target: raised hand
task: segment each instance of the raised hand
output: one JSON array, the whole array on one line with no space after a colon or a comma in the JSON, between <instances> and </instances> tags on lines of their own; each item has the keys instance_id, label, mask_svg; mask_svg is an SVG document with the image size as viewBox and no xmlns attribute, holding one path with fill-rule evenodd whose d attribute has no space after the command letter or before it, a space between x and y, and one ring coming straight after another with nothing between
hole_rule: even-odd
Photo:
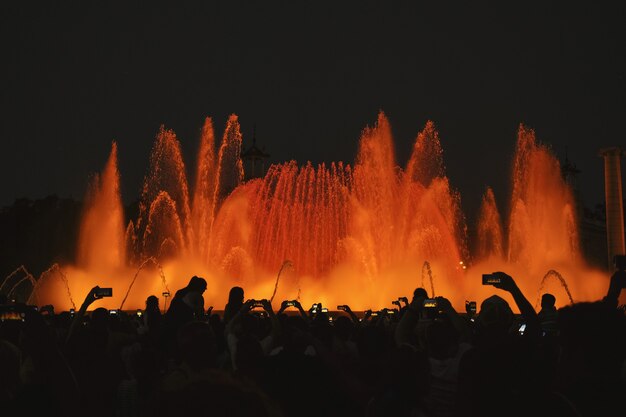
<instances>
[{"instance_id":1,"label":"raised hand","mask_svg":"<svg viewBox=\"0 0 626 417\"><path fill-rule=\"evenodd\" d=\"M100 287L98 286L94 286L88 293L85 298L83 302L83 307L87 308L90 305L96 300L101 298L103 297L99 296L99 291Z\"/></svg>"},{"instance_id":2,"label":"raised hand","mask_svg":"<svg viewBox=\"0 0 626 417\"><path fill-rule=\"evenodd\" d=\"M272 315L274 314L271 303L269 300L265 299L261 300L261 301L263 308L268 314Z\"/></svg>"},{"instance_id":3,"label":"raised hand","mask_svg":"<svg viewBox=\"0 0 626 417\"><path fill-rule=\"evenodd\" d=\"M243 304L241 308L241 312L243 313L247 313L248 312L253 308L256 301L257 300L251 299L247 299Z\"/></svg>"},{"instance_id":4,"label":"raised hand","mask_svg":"<svg viewBox=\"0 0 626 417\"><path fill-rule=\"evenodd\" d=\"M516 290L517 286L513 278L509 275L503 272L496 272L493 274L500 278L500 283L494 283L493 286L499 289L504 290L508 292L512 292Z\"/></svg>"}]
</instances>

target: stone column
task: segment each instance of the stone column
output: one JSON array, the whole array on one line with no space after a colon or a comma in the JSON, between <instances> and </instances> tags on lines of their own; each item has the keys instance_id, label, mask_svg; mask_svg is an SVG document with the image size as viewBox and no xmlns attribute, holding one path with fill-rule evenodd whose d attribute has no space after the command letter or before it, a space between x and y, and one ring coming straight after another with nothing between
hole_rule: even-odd
<instances>
[{"instance_id":1,"label":"stone column","mask_svg":"<svg viewBox=\"0 0 626 417\"><path fill-rule=\"evenodd\" d=\"M621 170L620 166L622 153L621 149L617 147L603 148L599 153L604 159L605 187L606 217L606 228L609 270L614 270L613 259L614 255L622 255L626 254L624 231L623 203L621 177Z\"/></svg>"}]
</instances>

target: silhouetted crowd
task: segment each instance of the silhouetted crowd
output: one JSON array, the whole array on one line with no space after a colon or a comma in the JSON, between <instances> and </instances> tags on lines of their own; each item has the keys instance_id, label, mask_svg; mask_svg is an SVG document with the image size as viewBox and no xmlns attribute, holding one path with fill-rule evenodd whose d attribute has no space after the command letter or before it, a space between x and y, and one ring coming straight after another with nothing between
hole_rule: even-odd
<instances>
[{"instance_id":1,"label":"silhouetted crowd","mask_svg":"<svg viewBox=\"0 0 626 417\"><path fill-rule=\"evenodd\" d=\"M177 416L285 416L445 417L460 416L626 416L626 315L618 300L626 284L626 271L613 273L605 298L594 302L579 302L555 309L555 296L544 293L538 313L509 275L497 271L493 295L476 306L468 304L465 312L457 312L445 297L430 298L426 290L417 287L412 296L393 302L397 308L355 313L346 304L331 312L318 303L307 310L297 301L246 300L243 287L232 287L224 312L217 313L205 308L206 280L193 276L188 285L176 292L166 313L161 313L158 297L148 296L145 309L132 312L97 308L98 301L104 294L99 287L92 288L78 311L55 313L53 306L33 307L0 299L0 416L172 417ZM510 293L519 315L499 294Z\"/></svg>"}]
</instances>

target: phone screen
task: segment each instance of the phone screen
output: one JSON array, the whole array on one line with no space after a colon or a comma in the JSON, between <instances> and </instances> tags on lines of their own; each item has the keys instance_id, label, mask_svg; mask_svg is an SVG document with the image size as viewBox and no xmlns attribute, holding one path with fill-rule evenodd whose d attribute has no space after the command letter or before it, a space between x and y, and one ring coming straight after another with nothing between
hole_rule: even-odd
<instances>
[{"instance_id":1,"label":"phone screen","mask_svg":"<svg viewBox=\"0 0 626 417\"><path fill-rule=\"evenodd\" d=\"M423 304L424 307L429 308L436 308L437 306L437 301L434 299L426 299Z\"/></svg>"}]
</instances>

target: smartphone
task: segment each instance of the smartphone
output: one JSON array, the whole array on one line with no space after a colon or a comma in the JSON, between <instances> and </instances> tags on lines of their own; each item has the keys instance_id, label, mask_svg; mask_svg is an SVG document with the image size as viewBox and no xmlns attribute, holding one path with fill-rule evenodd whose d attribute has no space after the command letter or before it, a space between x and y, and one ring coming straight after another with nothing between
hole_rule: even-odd
<instances>
[{"instance_id":1,"label":"smartphone","mask_svg":"<svg viewBox=\"0 0 626 417\"><path fill-rule=\"evenodd\" d=\"M5 306L0 309L0 321L4 322L5 321L23 321L24 315L24 313L19 312L17 309L11 306Z\"/></svg>"},{"instance_id":2,"label":"smartphone","mask_svg":"<svg viewBox=\"0 0 626 417\"><path fill-rule=\"evenodd\" d=\"M614 264L616 269L620 271L626 271L626 255L615 255L614 258Z\"/></svg>"},{"instance_id":3,"label":"smartphone","mask_svg":"<svg viewBox=\"0 0 626 417\"><path fill-rule=\"evenodd\" d=\"M109 310L109 314L112 316L116 316L118 313L118 311L116 310Z\"/></svg>"},{"instance_id":4,"label":"smartphone","mask_svg":"<svg viewBox=\"0 0 626 417\"><path fill-rule=\"evenodd\" d=\"M519 331L520 335L523 335L525 331L526 327L526 324L521 324L519 328Z\"/></svg>"},{"instance_id":5,"label":"smartphone","mask_svg":"<svg viewBox=\"0 0 626 417\"><path fill-rule=\"evenodd\" d=\"M137 310L136 313L137 317L141 318L143 314L144 313L140 310Z\"/></svg>"},{"instance_id":6,"label":"smartphone","mask_svg":"<svg viewBox=\"0 0 626 417\"><path fill-rule=\"evenodd\" d=\"M346 311L346 305L339 305L338 304L337 309L342 311Z\"/></svg>"},{"instance_id":7,"label":"smartphone","mask_svg":"<svg viewBox=\"0 0 626 417\"><path fill-rule=\"evenodd\" d=\"M435 299L425 299L423 303L423 307L428 308L436 308L437 306L437 300Z\"/></svg>"},{"instance_id":8,"label":"smartphone","mask_svg":"<svg viewBox=\"0 0 626 417\"><path fill-rule=\"evenodd\" d=\"M95 294L96 298L111 297L112 297L112 288L98 288L95 292Z\"/></svg>"},{"instance_id":9,"label":"smartphone","mask_svg":"<svg viewBox=\"0 0 626 417\"><path fill-rule=\"evenodd\" d=\"M328 313L328 308L325 308L325 307L321 309L321 312L324 313Z\"/></svg>"},{"instance_id":10,"label":"smartphone","mask_svg":"<svg viewBox=\"0 0 626 417\"><path fill-rule=\"evenodd\" d=\"M170 292L168 291L164 291L166 292L162 292L162 296L168 298L166 297L170 297Z\"/></svg>"},{"instance_id":11,"label":"smartphone","mask_svg":"<svg viewBox=\"0 0 626 417\"><path fill-rule=\"evenodd\" d=\"M291 306L291 307L295 306L295 301L291 300L293 301L288 301L286 302L286 306Z\"/></svg>"},{"instance_id":12,"label":"smartphone","mask_svg":"<svg viewBox=\"0 0 626 417\"><path fill-rule=\"evenodd\" d=\"M252 306L253 308L258 307L263 307L263 304L261 300L252 300Z\"/></svg>"},{"instance_id":13,"label":"smartphone","mask_svg":"<svg viewBox=\"0 0 626 417\"><path fill-rule=\"evenodd\" d=\"M482 285L492 285L501 283L501 278L495 274L483 274L482 277Z\"/></svg>"},{"instance_id":14,"label":"smartphone","mask_svg":"<svg viewBox=\"0 0 626 417\"><path fill-rule=\"evenodd\" d=\"M75 309L73 308L72 307L69 311L71 317L74 317L75 313Z\"/></svg>"}]
</instances>

